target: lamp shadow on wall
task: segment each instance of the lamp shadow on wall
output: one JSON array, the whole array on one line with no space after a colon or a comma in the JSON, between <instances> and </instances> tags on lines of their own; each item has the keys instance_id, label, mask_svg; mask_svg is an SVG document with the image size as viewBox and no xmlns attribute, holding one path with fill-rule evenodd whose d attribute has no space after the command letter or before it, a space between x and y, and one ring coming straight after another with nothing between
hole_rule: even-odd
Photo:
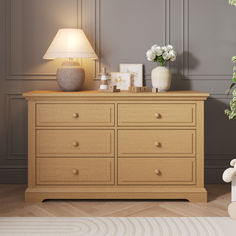
<instances>
[{"instance_id":1,"label":"lamp shadow on wall","mask_svg":"<svg viewBox=\"0 0 236 236\"><path fill-rule=\"evenodd\" d=\"M188 79L188 75L184 72L186 71L193 70L198 67L199 63L199 60L190 52L184 51L183 53L179 54L178 54L176 62L170 64L170 68L172 73L172 81L171 90L189 90L193 89L191 85L191 81L192 80Z\"/></svg>"}]
</instances>

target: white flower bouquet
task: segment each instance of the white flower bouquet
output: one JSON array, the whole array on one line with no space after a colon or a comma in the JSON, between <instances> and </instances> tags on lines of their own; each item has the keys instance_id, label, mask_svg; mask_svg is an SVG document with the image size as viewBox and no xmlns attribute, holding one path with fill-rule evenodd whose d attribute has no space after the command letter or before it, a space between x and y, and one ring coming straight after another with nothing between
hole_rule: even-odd
<instances>
[{"instance_id":1,"label":"white flower bouquet","mask_svg":"<svg viewBox=\"0 0 236 236\"><path fill-rule=\"evenodd\" d=\"M160 66L164 66L168 61L175 61L177 56L177 54L172 45L164 46L162 47L158 45L153 45L147 52L146 54L147 58L148 61L159 62L160 64Z\"/></svg>"}]
</instances>

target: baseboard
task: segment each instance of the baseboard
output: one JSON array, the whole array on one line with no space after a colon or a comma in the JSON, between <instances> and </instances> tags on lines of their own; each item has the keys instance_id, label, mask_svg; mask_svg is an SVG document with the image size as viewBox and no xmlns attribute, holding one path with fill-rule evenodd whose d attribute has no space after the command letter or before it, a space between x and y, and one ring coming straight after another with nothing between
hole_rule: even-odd
<instances>
[{"instance_id":1,"label":"baseboard","mask_svg":"<svg viewBox=\"0 0 236 236\"><path fill-rule=\"evenodd\" d=\"M208 184L220 184L225 183L222 179L222 175L225 169L223 168L217 168L213 167L215 168L205 168L205 183Z\"/></svg>"},{"instance_id":2,"label":"baseboard","mask_svg":"<svg viewBox=\"0 0 236 236\"><path fill-rule=\"evenodd\" d=\"M27 169L23 168L0 168L0 184L26 184L27 182Z\"/></svg>"}]
</instances>

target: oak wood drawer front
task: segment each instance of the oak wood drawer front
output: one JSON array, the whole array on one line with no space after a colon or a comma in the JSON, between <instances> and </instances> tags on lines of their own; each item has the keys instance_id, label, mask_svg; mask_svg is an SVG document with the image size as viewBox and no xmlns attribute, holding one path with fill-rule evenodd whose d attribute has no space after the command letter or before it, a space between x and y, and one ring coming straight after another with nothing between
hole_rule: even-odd
<instances>
[{"instance_id":1,"label":"oak wood drawer front","mask_svg":"<svg viewBox=\"0 0 236 236\"><path fill-rule=\"evenodd\" d=\"M118 125L121 126L195 126L195 104L175 104L170 104L118 104Z\"/></svg>"},{"instance_id":2,"label":"oak wood drawer front","mask_svg":"<svg viewBox=\"0 0 236 236\"><path fill-rule=\"evenodd\" d=\"M37 130L37 141L36 150L37 156L41 157L46 156L76 156L74 157L81 156L93 156L97 157L98 156L108 157L114 156L114 130Z\"/></svg>"},{"instance_id":3,"label":"oak wood drawer front","mask_svg":"<svg viewBox=\"0 0 236 236\"><path fill-rule=\"evenodd\" d=\"M118 156L133 156L135 157L140 156L172 155L177 156L191 156L195 155L195 131L191 130L118 130Z\"/></svg>"},{"instance_id":4,"label":"oak wood drawer front","mask_svg":"<svg viewBox=\"0 0 236 236\"><path fill-rule=\"evenodd\" d=\"M37 116L36 121L37 126L96 126L114 126L114 104L37 104L36 112Z\"/></svg>"},{"instance_id":5,"label":"oak wood drawer front","mask_svg":"<svg viewBox=\"0 0 236 236\"><path fill-rule=\"evenodd\" d=\"M175 159L177 158L167 158L163 159L147 158L139 158L135 159L131 158L120 158L118 162L118 183L121 184L179 184L195 184L195 164L194 159L181 158Z\"/></svg>"},{"instance_id":6,"label":"oak wood drawer front","mask_svg":"<svg viewBox=\"0 0 236 236\"><path fill-rule=\"evenodd\" d=\"M110 158L101 158L97 159L91 158L75 158L77 159L69 158L37 158L37 184L86 184L114 184L114 160Z\"/></svg>"}]
</instances>

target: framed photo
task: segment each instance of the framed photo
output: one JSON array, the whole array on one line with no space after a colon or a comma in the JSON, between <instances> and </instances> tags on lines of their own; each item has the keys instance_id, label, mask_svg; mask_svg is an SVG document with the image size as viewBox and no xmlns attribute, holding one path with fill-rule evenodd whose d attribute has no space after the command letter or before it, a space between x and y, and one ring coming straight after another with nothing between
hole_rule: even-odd
<instances>
[{"instance_id":1,"label":"framed photo","mask_svg":"<svg viewBox=\"0 0 236 236\"><path fill-rule=\"evenodd\" d=\"M117 89L124 90L129 90L129 89L131 85L131 74L129 73L113 72L111 74L111 84L112 86L116 85L117 87Z\"/></svg>"},{"instance_id":2,"label":"framed photo","mask_svg":"<svg viewBox=\"0 0 236 236\"><path fill-rule=\"evenodd\" d=\"M143 65L141 64L120 64L120 72L124 72L132 74L131 75L131 87L143 87Z\"/></svg>"}]
</instances>

